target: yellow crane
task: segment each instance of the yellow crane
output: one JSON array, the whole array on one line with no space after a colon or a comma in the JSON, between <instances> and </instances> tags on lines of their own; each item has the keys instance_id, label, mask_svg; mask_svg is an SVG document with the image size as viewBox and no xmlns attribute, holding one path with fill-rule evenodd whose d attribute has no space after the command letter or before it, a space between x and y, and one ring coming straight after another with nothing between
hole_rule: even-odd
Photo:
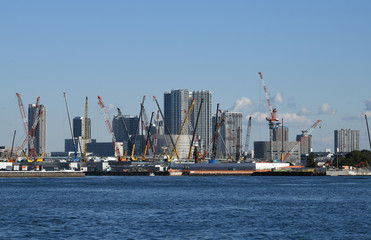
<instances>
[{"instance_id":1,"label":"yellow crane","mask_svg":"<svg viewBox=\"0 0 371 240\"><path fill-rule=\"evenodd\" d=\"M187 124L193 109L194 105L196 99L194 98L189 108L186 116L182 124L179 134L175 143L175 145L170 157L170 160L172 160L175 154L176 152L177 154L177 147L179 143L181 137L185 129L185 127ZM180 160L179 158L178 160Z\"/></svg>"}]
</instances>

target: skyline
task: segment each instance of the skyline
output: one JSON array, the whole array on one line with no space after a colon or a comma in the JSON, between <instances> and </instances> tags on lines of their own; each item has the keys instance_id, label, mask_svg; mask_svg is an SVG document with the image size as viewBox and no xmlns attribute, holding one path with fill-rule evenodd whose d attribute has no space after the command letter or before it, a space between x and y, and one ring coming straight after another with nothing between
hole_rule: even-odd
<instances>
[{"instance_id":1,"label":"skyline","mask_svg":"<svg viewBox=\"0 0 371 240\"><path fill-rule=\"evenodd\" d=\"M347 1L275 2L235 1L231 2L215 1L183 1L133 2L127 1L106 3L97 1L75 1L54 2L42 1L17 3L3 0L0 4L0 25L2 30L0 42L0 68L2 111L0 122L0 145L10 146L14 130L18 130L15 143L20 145L25 136L17 101L16 92L20 93L25 106L32 103L40 96L40 103L47 107L47 152L63 150L64 139L70 138L66 109L64 103L63 92L67 92L71 118L84 115L85 96L89 96L89 116L92 122L92 137L100 141L111 141L97 99L98 94L109 109L111 122L117 106L121 109L124 115L138 115L142 96L147 95L145 106L148 113L157 109L151 98L155 95L163 109L163 93L173 89L212 90L212 112L214 115L218 102L221 109L242 112L244 137L248 116L253 118L250 141L269 141L268 124L264 119L268 114L268 108L258 72L262 72L267 88L278 111L277 116L289 128L290 141L294 141L297 135L308 128L317 120L322 120L322 127L312 131L314 151L334 150L334 130L347 129L360 130L361 149L369 149L364 113L371 117L370 75L369 68L371 52L370 17L368 11L371 6L370 1L359 1L352 3Z\"/></svg>"}]
</instances>

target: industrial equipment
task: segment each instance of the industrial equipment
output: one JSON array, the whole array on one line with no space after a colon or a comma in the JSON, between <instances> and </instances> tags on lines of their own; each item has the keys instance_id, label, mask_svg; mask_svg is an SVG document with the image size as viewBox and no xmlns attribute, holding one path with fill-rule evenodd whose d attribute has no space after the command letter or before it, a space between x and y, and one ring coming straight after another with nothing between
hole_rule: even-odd
<instances>
[{"instance_id":1,"label":"industrial equipment","mask_svg":"<svg viewBox=\"0 0 371 240\"><path fill-rule=\"evenodd\" d=\"M269 109L269 113L270 115L265 119L268 121L270 136L270 161L273 161L273 130L275 126L279 120L276 118L277 110L277 109L272 107L271 100L270 96L267 90L266 85L263 79L262 73L260 71L259 73L260 77L262 82L266 97Z\"/></svg>"},{"instance_id":2,"label":"industrial equipment","mask_svg":"<svg viewBox=\"0 0 371 240\"><path fill-rule=\"evenodd\" d=\"M121 154L116 142L116 138L114 133L112 127L108 114L107 110L105 106L101 97L99 96L98 95L98 100L99 100L98 104L99 104L102 110L105 117L105 121L108 131L111 135L112 136L112 140L114 147L118 160L119 161L126 161L126 158L121 156Z\"/></svg>"},{"instance_id":3,"label":"industrial equipment","mask_svg":"<svg viewBox=\"0 0 371 240\"><path fill-rule=\"evenodd\" d=\"M181 128L175 144L175 146L171 154L170 159L171 161L173 158L175 153L178 153L177 148L178 145L182 135L183 135L185 128L185 127L187 124L193 109L194 105L196 99L194 98L190 106L189 107L187 114L181 126ZM178 159L180 162L180 159L178 155Z\"/></svg>"},{"instance_id":4,"label":"industrial equipment","mask_svg":"<svg viewBox=\"0 0 371 240\"><path fill-rule=\"evenodd\" d=\"M70 116L69 108L68 105L66 92L62 93L64 94L65 102L66 106L67 114L70 130L73 146L74 152L74 157L71 161L75 162L79 162L80 160L77 155L79 154L77 154L75 138L73 132Z\"/></svg>"},{"instance_id":5,"label":"industrial equipment","mask_svg":"<svg viewBox=\"0 0 371 240\"><path fill-rule=\"evenodd\" d=\"M303 136L301 138L295 145L285 156L282 160L283 161L284 161L294 152L299 148L301 144L308 135L310 135L310 134L317 126L321 121L322 120L317 120L309 129L303 132Z\"/></svg>"}]
</instances>

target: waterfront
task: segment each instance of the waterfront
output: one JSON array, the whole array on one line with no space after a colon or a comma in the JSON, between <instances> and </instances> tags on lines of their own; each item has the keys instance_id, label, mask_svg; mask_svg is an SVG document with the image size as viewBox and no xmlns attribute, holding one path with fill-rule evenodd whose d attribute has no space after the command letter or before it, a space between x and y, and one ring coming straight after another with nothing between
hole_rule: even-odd
<instances>
[{"instance_id":1,"label":"waterfront","mask_svg":"<svg viewBox=\"0 0 371 240\"><path fill-rule=\"evenodd\" d=\"M29 178L1 179L1 216L0 239L49 239L53 237L59 239L193 239L198 238L215 239L370 239L369 221L371 208L369 204L371 177L237 177L143 177L139 176L127 177L110 177L60 178Z\"/></svg>"}]
</instances>

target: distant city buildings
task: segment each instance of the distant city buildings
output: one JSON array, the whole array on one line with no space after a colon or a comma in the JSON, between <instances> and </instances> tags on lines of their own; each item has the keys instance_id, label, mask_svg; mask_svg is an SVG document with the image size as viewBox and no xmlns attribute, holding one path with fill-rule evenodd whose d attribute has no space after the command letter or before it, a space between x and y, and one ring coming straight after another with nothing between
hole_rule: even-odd
<instances>
[{"instance_id":1,"label":"distant city buildings","mask_svg":"<svg viewBox=\"0 0 371 240\"><path fill-rule=\"evenodd\" d=\"M34 123L37 118L40 114L42 112L38 123L30 139L29 144L29 150L31 146L32 143L35 149L35 154L40 155L43 153L47 153L47 110L45 106L43 105L36 106L36 104L29 104L28 109L28 128L31 130ZM33 143L30 142L33 141Z\"/></svg>"},{"instance_id":2,"label":"distant city buildings","mask_svg":"<svg viewBox=\"0 0 371 240\"><path fill-rule=\"evenodd\" d=\"M334 133L334 147L335 153L347 153L356 150L360 150L360 130L342 129L340 130L335 130Z\"/></svg>"}]
</instances>

